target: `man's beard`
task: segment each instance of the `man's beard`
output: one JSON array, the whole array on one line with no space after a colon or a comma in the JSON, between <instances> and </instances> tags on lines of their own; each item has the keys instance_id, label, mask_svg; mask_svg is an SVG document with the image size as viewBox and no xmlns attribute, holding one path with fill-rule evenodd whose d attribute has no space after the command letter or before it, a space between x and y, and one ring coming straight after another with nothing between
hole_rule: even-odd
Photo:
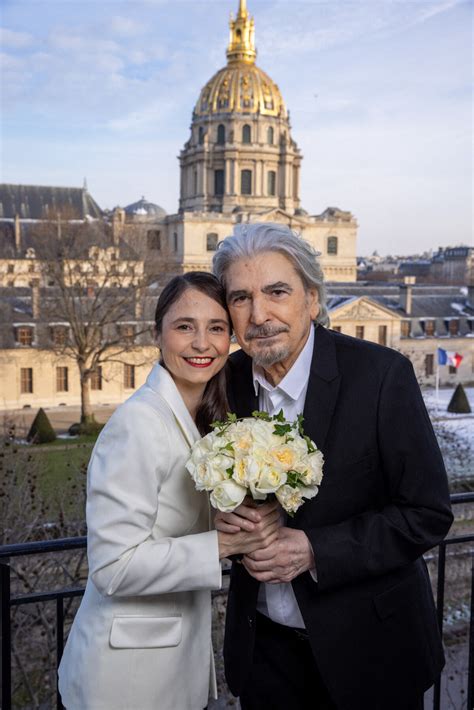
<instances>
[{"instance_id":1,"label":"man's beard","mask_svg":"<svg viewBox=\"0 0 474 710\"><path fill-rule=\"evenodd\" d=\"M288 358L290 354L290 350L288 346L282 345L277 343L273 345L271 344L262 343L260 347L252 351L252 358L255 365L265 368L269 367L279 362ZM267 337L290 331L287 326L275 326L264 324L260 326L250 325L245 334L245 339L250 343L258 338Z\"/></svg>"}]
</instances>

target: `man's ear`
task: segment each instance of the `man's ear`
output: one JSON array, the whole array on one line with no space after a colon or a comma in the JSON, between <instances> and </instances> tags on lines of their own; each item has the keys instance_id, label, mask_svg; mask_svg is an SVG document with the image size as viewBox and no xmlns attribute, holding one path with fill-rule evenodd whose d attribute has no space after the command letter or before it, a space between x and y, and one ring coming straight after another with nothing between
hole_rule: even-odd
<instances>
[{"instance_id":1,"label":"man's ear","mask_svg":"<svg viewBox=\"0 0 474 710\"><path fill-rule=\"evenodd\" d=\"M310 308L310 314L311 320L315 321L320 312L319 298L317 289L313 288L307 291L308 304Z\"/></svg>"}]
</instances>

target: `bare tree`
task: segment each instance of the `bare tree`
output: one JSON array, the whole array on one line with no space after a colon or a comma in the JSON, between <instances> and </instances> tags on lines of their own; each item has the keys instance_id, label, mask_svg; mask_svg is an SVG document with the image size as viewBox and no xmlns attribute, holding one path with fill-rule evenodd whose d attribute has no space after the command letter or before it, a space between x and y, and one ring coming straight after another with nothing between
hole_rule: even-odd
<instances>
[{"instance_id":1,"label":"bare tree","mask_svg":"<svg viewBox=\"0 0 474 710\"><path fill-rule=\"evenodd\" d=\"M125 353L133 353L139 358L144 344L151 344L150 323L143 320L142 304L148 282L144 267L144 261L136 251L114 234L112 226L105 221L76 220L62 214L41 223L35 230L35 251L39 266L39 278L32 282L33 314L43 323L43 337L58 355L69 357L76 363L80 379L81 397L81 425L84 431L95 424L90 398L90 381L104 363L123 362ZM135 364L143 364L135 359Z\"/></svg>"}]
</instances>

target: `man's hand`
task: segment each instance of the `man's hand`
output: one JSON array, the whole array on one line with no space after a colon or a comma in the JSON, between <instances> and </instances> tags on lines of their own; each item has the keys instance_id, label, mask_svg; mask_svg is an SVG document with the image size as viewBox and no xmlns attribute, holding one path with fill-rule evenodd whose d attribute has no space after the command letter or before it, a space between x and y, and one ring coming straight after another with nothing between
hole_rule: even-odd
<instances>
[{"instance_id":1,"label":"man's hand","mask_svg":"<svg viewBox=\"0 0 474 710\"><path fill-rule=\"evenodd\" d=\"M234 513L217 513L213 522L218 532L219 558L228 557L235 554L248 554L260 549L264 549L275 541L281 524L279 504L275 501L256 508L251 506L242 505L238 507Z\"/></svg>"},{"instance_id":2,"label":"man's hand","mask_svg":"<svg viewBox=\"0 0 474 710\"><path fill-rule=\"evenodd\" d=\"M315 565L313 551L308 538L303 531L291 528L282 527L278 529L277 539L265 548L245 555L243 559L243 563L248 572L256 579L261 582L272 583L289 583L296 577L306 571L314 569Z\"/></svg>"}]
</instances>

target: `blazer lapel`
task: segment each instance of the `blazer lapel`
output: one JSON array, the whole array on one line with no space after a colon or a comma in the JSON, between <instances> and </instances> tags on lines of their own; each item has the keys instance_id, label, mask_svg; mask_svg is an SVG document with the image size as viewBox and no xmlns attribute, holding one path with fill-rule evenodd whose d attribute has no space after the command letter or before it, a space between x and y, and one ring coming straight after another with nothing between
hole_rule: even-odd
<instances>
[{"instance_id":1,"label":"blazer lapel","mask_svg":"<svg viewBox=\"0 0 474 710\"><path fill-rule=\"evenodd\" d=\"M158 363L153 368L148 377L146 383L168 405L188 444L191 447L195 441L202 437L194 422L169 372Z\"/></svg>"},{"instance_id":2,"label":"blazer lapel","mask_svg":"<svg viewBox=\"0 0 474 710\"><path fill-rule=\"evenodd\" d=\"M338 369L334 336L322 326L316 326L313 355L303 414L304 418L303 427L305 432L316 444L320 450L324 452L325 443L338 396L341 376Z\"/></svg>"},{"instance_id":3,"label":"blazer lapel","mask_svg":"<svg viewBox=\"0 0 474 710\"><path fill-rule=\"evenodd\" d=\"M249 417L253 411L258 410L258 397L255 393L252 374L252 359L242 351L238 351L230 361L229 366L230 377L229 398L229 404L232 412L236 413L238 417Z\"/></svg>"}]
</instances>

